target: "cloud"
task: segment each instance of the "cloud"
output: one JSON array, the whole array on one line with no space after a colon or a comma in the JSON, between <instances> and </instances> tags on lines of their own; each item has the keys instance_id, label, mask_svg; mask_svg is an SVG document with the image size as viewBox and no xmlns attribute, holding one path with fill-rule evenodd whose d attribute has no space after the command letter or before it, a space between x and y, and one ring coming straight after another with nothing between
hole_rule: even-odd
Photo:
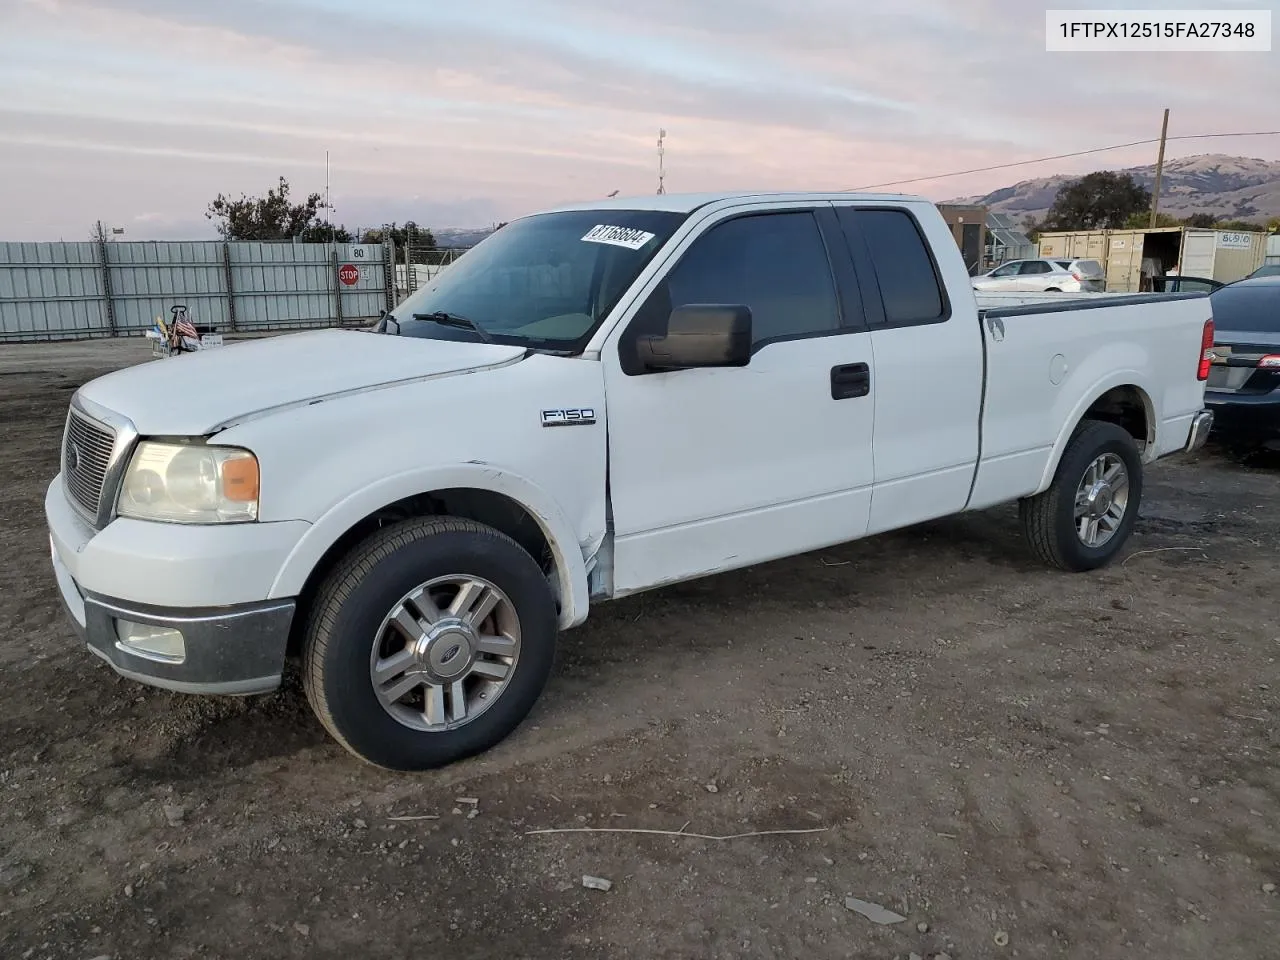
<instances>
[{"instance_id":1,"label":"cloud","mask_svg":"<svg viewBox=\"0 0 1280 960\"><path fill-rule=\"evenodd\" d=\"M322 189L327 149L337 217L353 224L412 218L441 225L491 222L567 199L653 191L657 128L668 129L668 189L839 188L922 177L1157 135L1161 107L1173 107L1171 134L1257 127L1272 110L1268 96L1280 83L1280 67L1268 55L1051 55L1044 52L1043 11L1020 0L905 0L874 6L838 0L651 0L642 8L627 0L475 0L451 5L399 0L12 0L0 51L0 145L23 177L0 182L5 235L25 239L73 229L104 214L139 225L194 224L208 232L202 209L216 193L261 192L283 173L300 194ZM1136 148L1069 162L911 185L934 198L974 193L1031 176L1151 162L1153 150ZM1274 140L1212 142L1212 148L1279 156ZM1205 151L1206 143L1174 143L1170 156ZM134 222L141 209L169 218Z\"/></svg>"}]
</instances>

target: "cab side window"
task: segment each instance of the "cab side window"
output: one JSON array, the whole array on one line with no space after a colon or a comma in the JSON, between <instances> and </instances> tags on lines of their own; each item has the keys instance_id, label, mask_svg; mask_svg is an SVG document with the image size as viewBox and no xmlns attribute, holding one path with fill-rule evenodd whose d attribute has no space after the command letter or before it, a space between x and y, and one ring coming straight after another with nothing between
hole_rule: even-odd
<instances>
[{"instance_id":1,"label":"cab side window","mask_svg":"<svg viewBox=\"0 0 1280 960\"><path fill-rule=\"evenodd\" d=\"M628 329L628 337L664 331L672 309L690 305L746 305L752 313L753 346L757 349L771 341L832 333L841 328L841 314L825 244L813 213L804 211L743 216L721 223L697 239L639 311Z\"/></svg>"}]
</instances>

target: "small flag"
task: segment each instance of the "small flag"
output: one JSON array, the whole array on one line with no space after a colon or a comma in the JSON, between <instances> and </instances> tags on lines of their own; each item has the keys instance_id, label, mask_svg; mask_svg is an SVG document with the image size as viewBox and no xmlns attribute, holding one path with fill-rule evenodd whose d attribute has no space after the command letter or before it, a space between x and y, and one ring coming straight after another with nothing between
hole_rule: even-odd
<instances>
[{"instance_id":1,"label":"small flag","mask_svg":"<svg viewBox=\"0 0 1280 960\"><path fill-rule=\"evenodd\" d=\"M187 318L178 319L175 325L175 332L181 337L187 337L198 340L199 336L197 329Z\"/></svg>"}]
</instances>

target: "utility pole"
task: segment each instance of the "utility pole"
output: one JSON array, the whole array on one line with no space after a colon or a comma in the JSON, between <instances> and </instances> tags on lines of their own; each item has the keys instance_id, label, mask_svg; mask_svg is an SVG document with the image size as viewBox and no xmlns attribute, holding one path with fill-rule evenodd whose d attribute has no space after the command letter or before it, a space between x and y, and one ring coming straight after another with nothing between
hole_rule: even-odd
<instances>
[{"instance_id":1,"label":"utility pole","mask_svg":"<svg viewBox=\"0 0 1280 960\"><path fill-rule=\"evenodd\" d=\"M1168 125L1170 111L1165 107L1159 146L1151 208L1151 213L1149 227L1153 230L1157 225L1158 206L1162 180L1162 176Z\"/></svg>"},{"instance_id":2,"label":"utility pole","mask_svg":"<svg viewBox=\"0 0 1280 960\"><path fill-rule=\"evenodd\" d=\"M665 172L664 163L665 149L664 142L667 135L665 129L660 129L658 141L658 185L657 194L661 195L665 194Z\"/></svg>"}]
</instances>

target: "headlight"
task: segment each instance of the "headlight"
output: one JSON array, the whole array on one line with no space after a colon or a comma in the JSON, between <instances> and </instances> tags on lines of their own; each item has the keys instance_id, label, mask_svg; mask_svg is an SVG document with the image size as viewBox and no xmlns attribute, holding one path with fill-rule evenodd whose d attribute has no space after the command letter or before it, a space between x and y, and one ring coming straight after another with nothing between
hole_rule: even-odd
<instances>
[{"instance_id":1,"label":"headlight","mask_svg":"<svg viewBox=\"0 0 1280 960\"><path fill-rule=\"evenodd\" d=\"M127 469L117 503L118 515L139 519L189 523L245 522L258 519L259 465L253 454L243 449L205 445L200 443L179 444L144 441L138 445Z\"/></svg>"}]
</instances>

